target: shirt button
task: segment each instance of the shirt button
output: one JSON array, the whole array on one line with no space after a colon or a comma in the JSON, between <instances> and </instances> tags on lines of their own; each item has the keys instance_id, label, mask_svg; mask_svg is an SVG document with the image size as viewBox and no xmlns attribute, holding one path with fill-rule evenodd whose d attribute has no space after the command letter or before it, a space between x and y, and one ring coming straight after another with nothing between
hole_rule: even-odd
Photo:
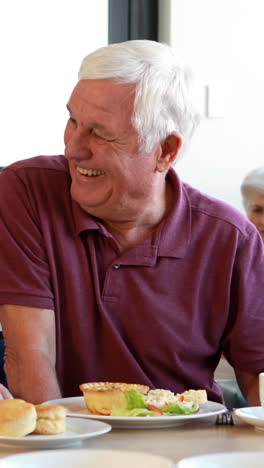
<instances>
[{"instance_id":1,"label":"shirt button","mask_svg":"<svg viewBox=\"0 0 264 468\"><path fill-rule=\"evenodd\" d=\"M115 264L113 267L113 268L118 269L119 269L121 265L119 264Z\"/></svg>"}]
</instances>

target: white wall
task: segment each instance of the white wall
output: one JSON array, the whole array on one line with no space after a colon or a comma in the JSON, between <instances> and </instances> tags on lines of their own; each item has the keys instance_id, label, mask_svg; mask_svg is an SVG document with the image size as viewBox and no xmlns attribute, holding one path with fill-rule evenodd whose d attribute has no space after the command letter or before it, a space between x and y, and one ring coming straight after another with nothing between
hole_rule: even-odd
<instances>
[{"instance_id":1,"label":"white wall","mask_svg":"<svg viewBox=\"0 0 264 468\"><path fill-rule=\"evenodd\" d=\"M83 57L96 48L108 43L108 0L7 0L0 3L0 43L1 77L0 96L1 110L0 114L1 144L0 166L22 159L41 154L58 154L64 151L63 136L67 115L65 106L72 90L77 81L77 75L80 63Z\"/></svg>"},{"instance_id":2,"label":"white wall","mask_svg":"<svg viewBox=\"0 0 264 468\"><path fill-rule=\"evenodd\" d=\"M203 101L202 110L205 104L205 87L209 86L212 96L208 103L212 105L210 117L205 117L195 135L188 153L176 164L176 169L183 179L202 190L228 202L243 211L240 193L240 184L245 174L250 170L264 164L264 119L263 115L264 103L264 62L263 55L264 33L263 23L264 17L264 5L262 0L160 0L160 17L159 40L169 43L177 50L181 61L193 68Z\"/></svg>"}]
</instances>

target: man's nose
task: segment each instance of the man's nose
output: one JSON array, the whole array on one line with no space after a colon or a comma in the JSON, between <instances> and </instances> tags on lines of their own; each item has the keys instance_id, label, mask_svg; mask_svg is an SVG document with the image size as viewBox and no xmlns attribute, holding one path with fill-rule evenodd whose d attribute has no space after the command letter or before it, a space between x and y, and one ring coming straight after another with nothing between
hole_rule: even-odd
<instances>
[{"instance_id":1,"label":"man's nose","mask_svg":"<svg viewBox=\"0 0 264 468\"><path fill-rule=\"evenodd\" d=\"M74 132L68 140L66 141L65 146L65 156L69 159L84 159L89 158L92 156L92 152L90 148L89 137L88 135L83 135L83 133L79 132Z\"/></svg>"}]
</instances>

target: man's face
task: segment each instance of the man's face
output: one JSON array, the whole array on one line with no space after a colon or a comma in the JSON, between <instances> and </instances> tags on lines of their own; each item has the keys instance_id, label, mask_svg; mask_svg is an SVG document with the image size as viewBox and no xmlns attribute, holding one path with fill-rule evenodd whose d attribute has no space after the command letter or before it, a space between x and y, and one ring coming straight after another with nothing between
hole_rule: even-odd
<instances>
[{"instance_id":1,"label":"man's face","mask_svg":"<svg viewBox=\"0 0 264 468\"><path fill-rule=\"evenodd\" d=\"M156 169L156 157L160 148L158 144L151 153L143 153L139 151L138 135L131 122L133 111L135 88L134 84L118 84L108 79L102 80L80 80L74 90L67 105L70 115L65 131L64 139L65 143L65 155L69 162L70 173L72 179L71 194L73 198L84 210L97 217L109 219L123 219L126 214L138 210L140 205L148 198L153 182L153 175Z\"/></svg>"},{"instance_id":2,"label":"man's face","mask_svg":"<svg viewBox=\"0 0 264 468\"><path fill-rule=\"evenodd\" d=\"M251 194L249 206L247 214L251 222L256 226L259 231L262 238L264 241L264 193L255 190Z\"/></svg>"}]
</instances>

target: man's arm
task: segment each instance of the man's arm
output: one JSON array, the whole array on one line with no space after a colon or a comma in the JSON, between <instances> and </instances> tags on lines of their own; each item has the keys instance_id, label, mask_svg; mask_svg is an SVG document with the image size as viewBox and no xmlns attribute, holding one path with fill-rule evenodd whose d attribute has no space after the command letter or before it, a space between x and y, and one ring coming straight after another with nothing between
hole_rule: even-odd
<instances>
[{"instance_id":1,"label":"man's arm","mask_svg":"<svg viewBox=\"0 0 264 468\"><path fill-rule=\"evenodd\" d=\"M258 374L253 374L242 372L235 370L235 372L238 384L242 393L250 406L259 406L260 404L259 393L259 383Z\"/></svg>"},{"instance_id":2,"label":"man's arm","mask_svg":"<svg viewBox=\"0 0 264 468\"><path fill-rule=\"evenodd\" d=\"M2 325L3 333L5 341L5 371L7 375L8 387L13 396L37 404L47 400L60 398L61 394L55 371L56 356L55 319L53 310L43 309L14 305L2 305L0 308L0 321Z\"/></svg>"}]
</instances>

